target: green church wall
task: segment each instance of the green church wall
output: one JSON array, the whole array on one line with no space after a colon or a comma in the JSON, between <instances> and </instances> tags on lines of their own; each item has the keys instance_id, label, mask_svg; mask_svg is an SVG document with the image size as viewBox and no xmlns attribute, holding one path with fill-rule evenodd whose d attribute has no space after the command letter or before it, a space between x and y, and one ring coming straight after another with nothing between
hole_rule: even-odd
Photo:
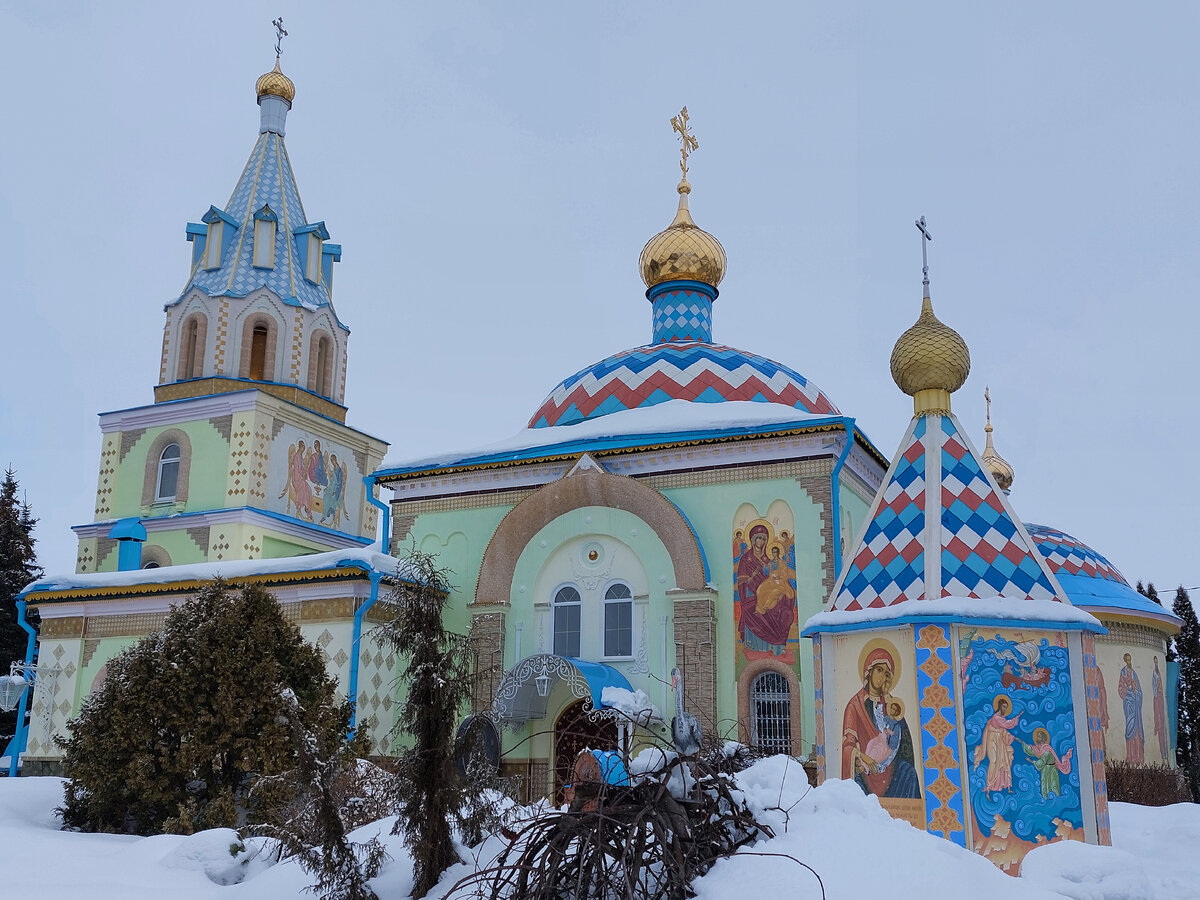
<instances>
[{"instance_id":1,"label":"green church wall","mask_svg":"<svg viewBox=\"0 0 1200 900\"><path fill-rule=\"evenodd\" d=\"M112 518L136 515L164 515L191 510L221 509L227 505L225 490L229 453L229 442L208 420L202 420L146 429L118 463L112 511ZM153 469L149 476L153 492L153 481L157 473L157 459L149 459L159 436L167 431L183 432L190 447L183 449L189 456L186 490L186 500L158 503L143 504L148 469Z\"/></svg>"}]
</instances>

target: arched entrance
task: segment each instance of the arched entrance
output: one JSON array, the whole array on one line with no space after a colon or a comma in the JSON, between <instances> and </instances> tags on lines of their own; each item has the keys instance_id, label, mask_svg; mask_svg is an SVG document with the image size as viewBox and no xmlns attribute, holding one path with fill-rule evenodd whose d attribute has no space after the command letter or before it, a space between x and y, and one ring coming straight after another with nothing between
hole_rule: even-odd
<instances>
[{"instance_id":1,"label":"arched entrance","mask_svg":"<svg viewBox=\"0 0 1200 900\"><path fill-rule=\"evenodd\" d=\"M618 737L616 725L611 719L591 716L582 699L566 707L556 721L554 734L555 758L554 768L555 776L555 805L564 803L563 788L570 780L575 760L581 750L588 749L614 750L618 748Z\"/></svg>"}]
</instances>

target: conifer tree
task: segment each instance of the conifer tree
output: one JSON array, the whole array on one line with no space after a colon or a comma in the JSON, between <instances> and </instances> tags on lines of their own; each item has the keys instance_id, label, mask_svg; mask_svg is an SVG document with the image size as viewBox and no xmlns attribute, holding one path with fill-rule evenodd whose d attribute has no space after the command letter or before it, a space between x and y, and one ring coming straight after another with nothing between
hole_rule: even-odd
<instances>
[{"instance_id":1,"label":"conifer tree","mask_svg":"<svg viewBox=\"0 0 1200 900\"><path fill-rule=\"evenodd\" d=\"M452 841L454 825L477 831L481 808L485 814L491 786L481 767L469 766L467 777L460 776L455 764L455 723L470 697L471 658L468 637L445 629L443 615L451 589L448 570L438 567L435 557L412 548L406 556L407 572L388 598L394 617L376 628L375 637L402 659L401 681L407 685L408 696L397 718L397 730L409 734L413 745L402 754L397 765L397 795L401 805L394 833L402 833L414 860L413 898L423 898L437 883L444 870L460 861Z\"/></svg>"},{"instance_id":2,"label":"conifer tree","mask_svg":"<svg viewBox=\"0 0 1200 900\"><path fill-rule=\"evenodd\" d=\"M12 468L5 471L3 480L0 484L0 675L8 675L10 662L24 661L28 642L28 633L18 625L15 597L27 584L41 576L42 570L36 563L33 532L38 520L33 517L30 506L22 499L18 499L20 488ZM16 711L0 714L0 752L5 746L15 731Z\"/></svg>"},{"instance_id":3,"label":"conifer tree","mask_svg":"<svg viewBox=\"0 0 1200 900\"><path fill-rule=\"evenodd\" d=\"M161 632L152 633L107 663L107 679L84 703L67 739L59 739L67 778L62 816L66 824L83 830L151 834L166 830L181 833L267 821L295 799L296 785L279 783L250 795L257 779L293 769L296 758L283 691L290 689L301 705L304 727L315 736L323 757L335 757L349 723L349 705L336 703L336 682L327 675L319 651L303 640L297 628L286 621L277 600L261 586L249 585L234 589L218 581L169 612Z\"/></svg>"},{"instance_id":4,"label":"conifer tree","mask_svg":"<svg viewBox=\"0 0 1200 900\"><path fill-rule=\"evenodd\" d=\"M1180 667L1177 714L1177 757L1179 765L1188 775L1191 782L1194 799L1200 802L1200 624L1186 590L1181 585L1177 590L1172 610L1182 621L1182 627L1175 639L1175 652Z\"/></svg>"}]
</instances>

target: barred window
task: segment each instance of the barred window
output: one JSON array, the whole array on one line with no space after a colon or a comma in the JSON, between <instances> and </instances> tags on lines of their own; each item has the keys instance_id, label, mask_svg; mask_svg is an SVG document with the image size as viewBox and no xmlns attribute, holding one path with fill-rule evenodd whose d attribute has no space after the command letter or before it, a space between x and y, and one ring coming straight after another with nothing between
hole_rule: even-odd
<instances>
[{"instance_id":1,"label":"barred window","mask_svg":"<svg viewBox=\"0 0 1200 900\"><path fill-rule=\"evenodd\" d=\"M768 671L756 677L752 683L750 693L750 711L751 743L755 748L769 752L789 754L792 746L791 723L791 702L789 685L785 676L778 672Z\"/></svg>"}]
</instances>

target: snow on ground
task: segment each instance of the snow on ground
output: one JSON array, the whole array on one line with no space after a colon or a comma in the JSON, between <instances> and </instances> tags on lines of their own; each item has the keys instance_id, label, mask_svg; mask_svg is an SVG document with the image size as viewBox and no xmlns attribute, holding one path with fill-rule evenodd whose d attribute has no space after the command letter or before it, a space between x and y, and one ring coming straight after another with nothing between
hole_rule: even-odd
<instances>
[{"instance_id":1,"label":"snow on ground","mask_svg":"<svg viewBox=\"0 0 1200 900\"><path fill-rule=\"evenodd\" d=\"M889 817L852 783L834 780L816 789L809 788L799 765L783 756L761 761L738 777L749 804L778 835L718 864L697 885L700 900L735 900L777 893L782 885L794 900L822 897L818 875L829 900L868 897L908 900L969 896L974 900L1176 900L1200 896L1200 806L1185 803L1161 809L1112 804L1113 848L1066 842L1039 848L1027 857L1020 879L1007 876L983 859ZM138 900L162 897L249 900L312 897L304 890L313 880L292 863L274 864L260 841L240 845L233 831L215 829L192 836L137 837L60 832L53 811L63 797L59 778L0 778L0 879L6 896ZM407 897L411 886L411 864L399 839L389 835L394 819L385 819L356 831L358 841L379 834L393 858L373 884L381 897ZM496 836L475 850L462 850L471 860L450 870L431 897L441 897L476 865L485 865L499 851L501 838Z\"/></svg>"}]
</instances>

